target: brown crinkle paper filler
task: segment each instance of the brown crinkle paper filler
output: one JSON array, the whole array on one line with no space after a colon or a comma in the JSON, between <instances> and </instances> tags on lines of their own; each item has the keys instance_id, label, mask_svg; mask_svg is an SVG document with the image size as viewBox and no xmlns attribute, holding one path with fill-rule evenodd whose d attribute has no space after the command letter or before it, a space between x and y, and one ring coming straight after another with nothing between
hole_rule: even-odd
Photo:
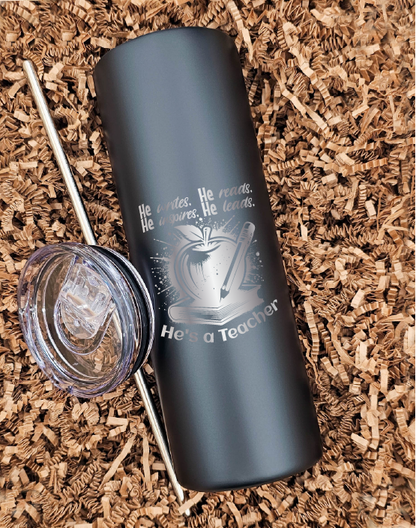
<instances>
[{"instance_id":1,"label":"brown crinkle paper filler","mask_svg":"<svg viewBox=\"0 0 416 528\"><path fill-rule=\"evenodd\" d=\"M0 2L0 524L0 528L226 527L309 528L411 528L414 524L414 342L414 80L414 6L411 0L360 1L285 0L24 0ZM112 393L90 401L80 401L54 388L37 367L23 342L16 311L16 287L20 271L33 251L46 244L83 240L22 71L22 58L32 59L38 70L54 117L100 244L128 253L96 103L92 71L101 56L120 43L146 33L175 26L215 27L232 35L239 50L301 340L303 346L324 445L323 459L308 471L272 485L225 493L188 493L191 516L186 519L176 501L134 383L130 380ZM145 368L150 384L155 385L150 364Z\"/></svg>"}]
</instances>

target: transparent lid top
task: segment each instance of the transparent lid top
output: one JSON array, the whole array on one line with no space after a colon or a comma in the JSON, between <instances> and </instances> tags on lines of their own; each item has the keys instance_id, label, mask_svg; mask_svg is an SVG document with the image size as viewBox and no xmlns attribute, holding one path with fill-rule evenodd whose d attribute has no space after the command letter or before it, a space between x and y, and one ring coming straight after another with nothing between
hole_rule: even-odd
<instances>
[{"instance_id":1,"label":"transparent lid top","mask_svg":"<svg viewBox=\"0 0 416 528\"><path fill-rule=\"evenodd\" d=\"M18 289L18 312L23 335L31 353L46 375L60 388L80 397L93 397L112 390L136 370L146 359L153 343L154 327L153 310L148 292L139 274L123 256L111 250L94 246L65 243L43 247L31 256L21 274Z\"/></svg>"}]
</instances>

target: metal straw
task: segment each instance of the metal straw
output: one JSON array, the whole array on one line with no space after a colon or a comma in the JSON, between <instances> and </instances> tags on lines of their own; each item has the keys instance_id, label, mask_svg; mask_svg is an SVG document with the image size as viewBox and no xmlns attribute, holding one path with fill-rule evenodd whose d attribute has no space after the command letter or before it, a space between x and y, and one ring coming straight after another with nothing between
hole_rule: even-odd
<instances>
[{"instance_id":1,"label":"metal straw","mask_svg":"<svg viewBox=\"0 0 416 528\"><path fill-rule=\"evenodd\" d=\"M65 153L61 143L35 70L31 60L23 60L23 67L37 107L49 139L54 154L68 191L76 216L78 220L85 240L88 245L96 245L97 243L90 223ZM180 505L184 502L184 492L177 479L170 455L166 437L150 391L142 372L140 368L134 375L135 381L148 416L150 424L173 488ZM189 509L184 514L189 515Z\"/></svg>"}]
</instances>

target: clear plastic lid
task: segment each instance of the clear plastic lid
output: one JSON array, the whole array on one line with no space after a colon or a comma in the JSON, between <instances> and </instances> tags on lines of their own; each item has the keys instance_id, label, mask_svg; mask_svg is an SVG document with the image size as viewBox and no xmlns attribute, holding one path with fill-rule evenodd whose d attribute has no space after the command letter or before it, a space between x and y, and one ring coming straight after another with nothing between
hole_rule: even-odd
<instances>
[{"instance_id":1,"label":"clear plastic lid","mask_svg":"<svg viewBox=\"0 0 416 528\"><path fill-rule=\"evenodd\" d=\"M30 351L45 374L60 388L80 397L89 398L111 391L139 368L146 359L153 344L154 332L154 315L149 294L139 274L127 259L112 250L95 246L65 243L42 247L31 256L21 274L18 289L18 314L23 334Z\"/></svg>"}]
</instances>

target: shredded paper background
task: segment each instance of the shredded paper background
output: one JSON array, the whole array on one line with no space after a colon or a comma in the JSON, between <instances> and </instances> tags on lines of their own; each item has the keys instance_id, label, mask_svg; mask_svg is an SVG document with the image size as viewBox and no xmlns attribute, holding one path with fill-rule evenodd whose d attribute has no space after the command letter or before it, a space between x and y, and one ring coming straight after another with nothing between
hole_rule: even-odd
<instances>
[{"instance_id":1,"label":"shredded paper background","mask_svg":"<svg viewBox=\"0 0 416 528\"><path fill-rule=\"evenodd\" d=\"M414 8L412 0L288 0L173 1L145 0L45 0L38 2L26 0L0 2L0 524L0 528L47 527L101 528L118 527L262 527L285 528L410 527L414 525L414 166ZM83 241L22 70L22 58L31 58L38 69L51 109L100 243L128 254L109 161L96 108L92 71L101 56L116 45L145 33L174 26L202 26L221 29L233 36L240 52L273 210L324 443L324 457L313 469L284 481L248 490L217 494L190 493L191 518L184 517L175 500L135 386L131 380L109 395L84 403L57 390L42 375L23 342L16 314L16 286L23 264L37 247L63 241ZM145 374L154 388L153 371L148 364Z\"/></svg>"}]
</instances>

